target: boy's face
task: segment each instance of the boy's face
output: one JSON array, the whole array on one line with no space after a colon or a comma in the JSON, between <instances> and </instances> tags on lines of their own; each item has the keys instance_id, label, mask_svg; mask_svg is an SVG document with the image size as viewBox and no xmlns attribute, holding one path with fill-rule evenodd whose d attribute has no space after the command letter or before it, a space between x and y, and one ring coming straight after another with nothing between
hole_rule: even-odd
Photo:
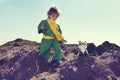
<instances>
[{"instance_id":1,"label":"boy's face","mask_svg":"<svg viewBox=\"0 0 120 80\"><path fill-rule=\"evenodd\" d=\"M53 13L49 15L49 18L54 20L55 21L57 19L58 15L57 13Z\"/></svg>"}]
</instances>

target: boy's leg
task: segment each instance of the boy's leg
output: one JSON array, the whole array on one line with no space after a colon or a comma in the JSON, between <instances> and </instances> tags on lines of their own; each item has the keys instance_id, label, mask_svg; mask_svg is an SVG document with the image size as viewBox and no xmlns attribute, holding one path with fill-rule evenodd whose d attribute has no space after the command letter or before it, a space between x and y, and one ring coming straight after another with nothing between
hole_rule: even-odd
<instances>
[{"instance_id":1,"label":"boy's leg","mask_svg":"<svg viewBox=\"0 0 120 80\"><path fill-rule=\"evenodd\" d=\"M54 55L53 60L61 60L63 58L60 45L58 41L55 39L53 42L53 48L55 52L55 57Z\"/></svg>"},{"instance_id":2,"label":"boy's leg","mask_svg":"<svg viewBox=\"0 0 120 80\"><path fill-rule=\"evenodd\" d=\"M39 54L43 57L44 57L47 62L50 56L50 49L52 42L53 41L49 40L42 39L42 41L40 47L40 53Z\"/></svg>"}]
</instances>

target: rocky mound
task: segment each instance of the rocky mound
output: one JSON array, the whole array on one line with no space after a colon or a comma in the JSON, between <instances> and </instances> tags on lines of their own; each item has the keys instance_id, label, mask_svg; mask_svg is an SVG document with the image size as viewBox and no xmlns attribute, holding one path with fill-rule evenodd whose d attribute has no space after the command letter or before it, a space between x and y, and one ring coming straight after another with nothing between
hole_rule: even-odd
<instances>
[{"instance_id":1,"label":"rocky mound","mask_svg":"<svg viewBox=\"0 0 120 80\"><path fill-rule=\"evenodd\" d=\"M29 79L33 76L37 69L38 57L38 52L39 44L35 42L29 41L28 40L16 39L15 41L11 41L1 46L0 47L0 56L1 54L0 61L0 80L31 80Z\"/></svg>"},{"instance_id":2,"label":"rocky mound","mask_svg":"<svg viewBox=\"0 0 120 80\"><path fill-rule=\"evenodd\" d=\"M62 47L63 51L64 57L63 63L58 67L51 65L45 61L42 57L39 56L39 50L40 46L39 43L32 41L25 40L21 39L16 39L16 40L8 42L0 47L0 80L119 80L120 78L120 47L114 44L109 43L110 45L106 47L107 44L103 43L102 46L104 46L104 52L102 53L103 55L95 57L93 56L78 56L75 54L79 53L78 48L79 47L75 44L67 44ZM97 47L92 44L92 48L89 43L89 51L91 48L91 52L97 52Z\"/></svg>"}]
</instances>

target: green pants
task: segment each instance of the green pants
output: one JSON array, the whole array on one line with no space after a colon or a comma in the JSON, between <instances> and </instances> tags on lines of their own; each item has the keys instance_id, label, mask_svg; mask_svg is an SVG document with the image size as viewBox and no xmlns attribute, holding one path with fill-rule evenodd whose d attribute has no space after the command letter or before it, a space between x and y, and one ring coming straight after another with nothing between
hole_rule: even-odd
<instances>
[{"instance_id":1,"label":"green pants","mask_svg":"<svg viewBox=\"0 0 120 80\"><path fill-rule=\"evenodd\" d=\"M45 59L47 62L50 56L50 52L51 46L55 52L55 57L54 55L53 60L57 60L62 59L62 54L60 45L57 39L53 39L49 40L45 39L42 39L40 47L40 55L45 58Z\"/></svg>"}]
</instances>

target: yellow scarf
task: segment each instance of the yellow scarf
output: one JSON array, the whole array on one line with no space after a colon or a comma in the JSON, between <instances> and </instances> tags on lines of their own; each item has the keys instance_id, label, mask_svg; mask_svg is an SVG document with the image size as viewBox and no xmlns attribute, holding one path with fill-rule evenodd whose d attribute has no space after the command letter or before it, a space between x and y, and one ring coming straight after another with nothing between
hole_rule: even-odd
<instances>
[{"instance_id":1,"label":"yellow scarf","mask_svg":"<svg viewBox=\"0 0 120 80\"><path fill-rule=\"evenodd\" d=\"M60 41L64 39L65 38L61 35L63 34L59 34L61 33L57 30L59 29L55 21L51 19L48 18L47 21L51 29L55 35L55 36L59 42Z\"/></svg>"}]
</instances>

